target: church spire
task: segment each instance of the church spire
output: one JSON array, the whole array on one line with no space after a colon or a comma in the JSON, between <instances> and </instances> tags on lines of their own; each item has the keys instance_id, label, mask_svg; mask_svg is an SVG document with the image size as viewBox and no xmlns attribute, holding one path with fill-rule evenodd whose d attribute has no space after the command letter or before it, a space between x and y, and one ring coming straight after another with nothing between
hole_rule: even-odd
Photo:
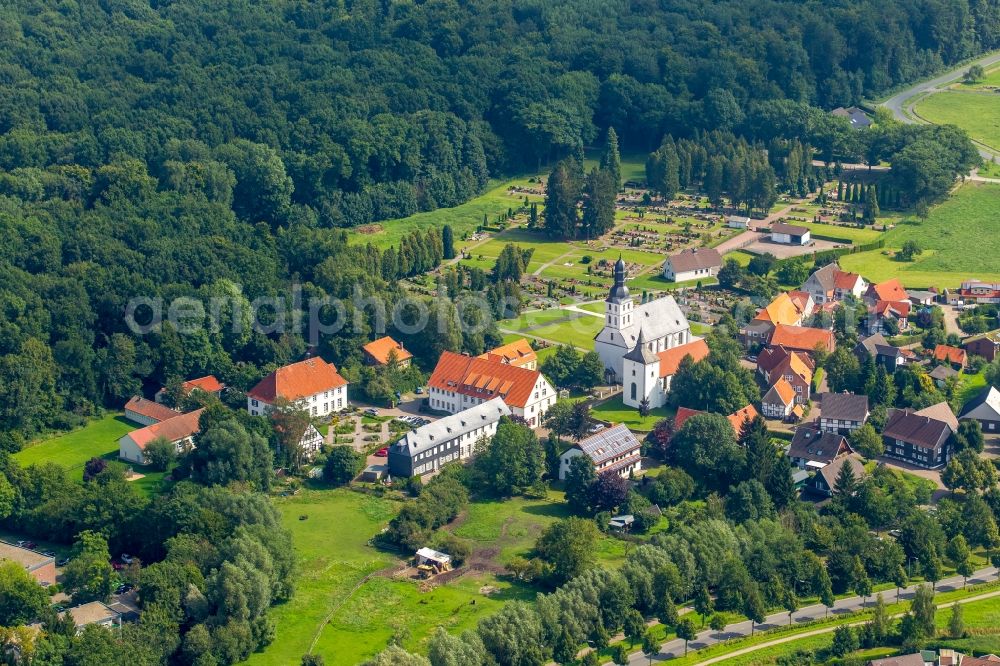
<instances>
[{"instance_id":1,"label":"church spire","mask_svg":"<svg viewBox=\"0 0 1000 666\"><path fill-rule=\"evenodd\" d=\"M621 303L629 298L629 291L626 285L626 270L625 263L620 255L614 266L613 274L614 278L614 284L610 291L606 301L610 303Z\"/></svg>"}]
</instances>

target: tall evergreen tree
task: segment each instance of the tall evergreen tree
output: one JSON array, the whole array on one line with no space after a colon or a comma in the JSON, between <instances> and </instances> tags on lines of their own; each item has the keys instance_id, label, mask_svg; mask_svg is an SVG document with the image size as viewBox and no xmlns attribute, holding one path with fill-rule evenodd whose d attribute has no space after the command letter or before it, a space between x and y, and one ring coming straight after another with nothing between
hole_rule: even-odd
<instances>
[{"instance_id":1,"label":"tall evergreen tree","mask_svg":"<svg viewBox=\"0 0 1000 666\"><path fill-rule=\"evenodd\" d=\"M607 133L605 150L600 165L601 169L607 172L611 179L615 192L619 191L621 187L621 166L618 137L613 127L609 127Z\"/></svg>"},{"instance_id":2,"label":"tall evergreen tree","mask_svg":"<svg viewBox=\"0 0 1000 666\"><path fill-rule=\"evenodd\" d=\"M575 179L571 172L569 163L574 160L564 161L558 163L550 175L547 184L545 206L545 230L550 237L564 239L573 237L576 231L578 190Z\"/></svg>"}]
</instances>

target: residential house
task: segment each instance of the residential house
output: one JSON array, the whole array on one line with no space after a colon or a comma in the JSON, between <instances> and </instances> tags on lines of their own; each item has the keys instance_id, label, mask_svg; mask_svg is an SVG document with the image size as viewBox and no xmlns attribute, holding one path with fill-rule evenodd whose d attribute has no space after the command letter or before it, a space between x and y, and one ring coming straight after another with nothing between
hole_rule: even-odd
<instances>
[{"instance_id":1,"label":"residential house","mask_svg":"<svg viewBox=\"0 0 1000 666\"><path fill-rule=\"evenodd\" d=\"M969 280L961 283L958 295L961 300L966 303L1000 303L1000 282L985 282L978 280Z\"/></svg>"},{"instance_id":2,"label":"residential house","mask_svg":"<svg viewBox=\"0 0 1000 666\"><path fill-rule=\"evenodd\" d=\"M169 408L163 405L140 396L134 396L124 405L125 418L135 423L145 426L151 425L178 416L181 412Z\"/></svg>"},{"instance_id":3,"label":"residential house","mask_svg":"<svg viewBox=\"0 0 1000 666\"><path fill-rule=\"evenodd\" d=\"M587 437L565 451L560 458L559 476L561 480L565 479L573 458L584 455L589 457L598 473L616 473L624 478L641 469L641 444L632 432L622 423Z\"/></svg>"},{"instance_id":4,"label":"residential house","mask_svg":"<svg viewBox=\"0 0 1000 666\"><path fill-rule=\"evenodd\" d=\"M507 344L488 351L478 357L503 363L530 370L538 369L538 359L535 351L527 340L522 337Z\"/></svg>"},{"instance_id":5,"label":"residential house","mask_svg":"<svg viewBox=\"0 0 1000 666\"><path fill-rule=\"evenodd\" d=\"M276 369L259 382L247 394L248 410L251 415L263 415L271 409L277 401L284 400L308 412L313 417L324 417L349 407L347 390L348 382L338 372L335 366L318 357L314 357Z\"/></svg>"},{"instance_id":6,"label":"residential house","mask_svg":"<svg viewBox=\"0 0 1000 666\"><path fill-rule=\"evenodd\" d=\"M835 339L832 331L807 327L779 324L775 328L770 341L770 346L783 346L789 350L812 354L819 348L830 354L835 350Z\"/></svg>"},{"instance_id":7,"label":"residential house","mask_svg":"<svg viewBox=\"0 0 1000 666\"><path fill-rule=\"evenodd\" d=\"M641 407L643 399L647 401L650 408L656 408L666 405L673 379L683 358L689 357L696 363L709 355L709 349L704 339L696 339L682 345L657 352L651 352L645 340L644 333L640 331L639 343L623 359L623 401L626 405L637 408Z\"/></svg>"},{"instance_id":8,"label":"residential house","mask_svg":"<svg viewBox=\"0 0 1000 666\"><path fill-rule=\"evenodd\" d=\"M968 354L980 356L988 362L992 362L998 355L1000 351L1000 329L978 336L966 340L963 347Z\"/></svg>"},{"instance_id":9,"label":"residential house","mask_svg":"<svg viewBox=\"0 0 1000 666\"><path fill-rule=\"evenodd\" d=\"M868 314L865 325L869 335L881 334L887 333L891 335L895 335L908 329L908 320L911 310L911 304L909 300L897 301L879 300L868 306Z\"/></svg>"},{"instance_id":10,"label":"residential house","mask_svg":"<svg viewBox=\"0 0 1000 666\"><path fill-rule=\"evenodd\" d=\"M749 227L751 218L746 216L734 215L727 216L727 225L729 228L746 229Z\"/></svg>"},{"instance_id":11,"label":"residential house","mask_svg":"<svg viewBox=\"0 0 1000 666\"><path fill-rule=\"evenodd\" d=\"M909 296L897 278L894 278L883 282L870 284L865 294L864 301L869 305L874 305L880 301L885 301L894 303L905 302L909 303Z\"/></svg>"},{"instance_id":12,"label":"residential house","mask_svg":"<svg viewBox=\"0 0 1000 666\"><path fill-rule=\"evenodd\" d=\"M859 274L842 271L837 263L830 263L814 271L803 284L801 289L809 294L815 303L820 304L836 301L840 301L850 296L860 299L864 294L867 284Z\"/></svg>"},{"instance_id":13,"label":"residential house","mask_svg":"<svg viewBox=\"0 0 1000 666\"><path fill-rule=\"evenodd\" d=\"M387 459L390 475L402 477L417 476L436 471L449 462L468 459L474 455L476 444L482 439L491 437L496 433L499 422L502 417L511 415L511 410L501 397L497 396L435 421L429 423L409 432L389 447Z\"/></svg>"},{"instance_id":14,"label":"residential house","mask_svg":"<svg viewBox=\"0 0 1000 666\"><path fill-rule=\"evenodd\" d=\"M12 544L4 541L0 541L0 561L11 561L20 565L40 584L48 586L56 583L56 570L54 558L35 551Z\"/></svg>"},{"instance_id":15,"label":"residential house","mask_svg":"<svg viewBox=\"0 0 1000 666\"><path fill-rule=\"evenodd\" d=\"M857 107L839 107L829 112L834 116L846 118L853 129L860 130L868 128L873 124L871 119L867 116L863 110Z\"/></svg>"},{"instance_id":16,"label":"residential house","mask_svg":"<svg viewBox=\"0 0 1000 666\"><path fill-rule=\"evenodd\" d=\"M317 428L309 423L300 440L299 447L305 459L312 459L319 453L322 448L324 438Z\"/></svg>"},{"instance_id":17,"label":"residential house","mask_svg":"<svg viewBox=\"0 0 1000 666\"><path fill-rule=\"evenodd\" d=\"M172 443L179 454L193 446L193 438L199 431L199 420L204 409L198 409L133 431L118 439L120 459L133 463L143 465L148 463L145 450L149 443L159 438L163 438Z\"/></svg>"},{"instance_id":18,"label":"residential house","mask_svg":"<svg viewBox=\"0 0 1000 666\"><path fill-rule=\"evenodd\" d=\"M181 395L186 396L193 392L198 391L220 396L225 387L213 374L183 382L180 387ZM162 404L166 402L167 387L161 387L154 396L155 402Z\"/></svg>"},{"instance_id":19,"label":"residential house","mask_svg":"<svg viewBox=\"0 0 1000 666\"><path fill-rule=\"evenodd\" d=\"M978 421L985 435L1000 433L1000 390L990 385L963 407L959 420L969 419Z\"/></svg>"},{"instance_id":20,"label":"residential house","mask_svg":"<svg viewBox=\"0 0 1000 666\"><path fill-rule=\"evenodd\" d=\"M738 438L745 422L754 420L759 414L753 405L748 405L736 411L726 417L733 428L735 434ZM697 410L684 407L679 407L676 412L674 419L674 432L678 432L683 426L686 421L694 415L707 413L701 410Z\"/></svg>"},{"instance_id":21,"label":"residential house","mask_svg":"<svg viewBox=\"0 0 1000 666\"><path fill-rule=\"evenodd\" d=\"M772 242L781 244L800 245L806 245L810 243L810 230L805 227L778 222L771 225L770 236Z\"/></svg>"},{"instance_id":22,"label":"residential house","mask_svg":"<svg viewBox=\"0 0 1000 666\"><path fill-rule=\"evenodd\" d=\"M761 410L764 417L784 420L790 417L796 404L797 396L793 386L783 377L779 377L761 399Z\"/></svg>"},{"instance_id":23,"label":"residential house","mask_svg":"<svg viewBox=\"0 0 1000 666\"><path fill-rule=\"evenodd\" d=\"M779 379L783 379L791 386L795 396L795 405L804 405L810 400L811 392L811 384L813 377L812 363L803 360L804 354L796 352L790 352L769 372L769 380L772 384Z\"/></svg>"},{"instance_id":24,"label":"residential house","mask_svg":"<svg viewBox=\"0 0 1000 666\"><path fill-rule=\"evenodd\" d=\"M742 333L746 346L751 346L756 344L765 345L769 344L775 329L778 325L801 326L813 308L812 298L803 292L797 292L794 297L789 293L782 292L766 306L760 310L754 318L743 328Z\"/></svg>"},{"instance_id":25,"label":"residential house","mask_svg":"<svg viewBox=\"0 0 1000 666\"><path fill-rule=\"evenodd\" d=\"M907 409L889 409L882 435L885 445L885 456L900 459L922 467L933 469L943 467L949 459L948 441L953 432L957 430L958 422L947 403L943 402L918 411Z\"/></svg>"},{"instance_id":26,"label":"residential house","mask_svg":"<svg viewBox=\"0 0 1000 666\"><path fill-rule=\"evenodd\" d=\"M836 487L836 482L844 465L850 465L853 470L855 479L862 480L867 474L860 456L857 452L839 456L829 464L822 467L815 472L807 489L824 496L828 497L832 496Z\"/></svg>"},{"instance_id":27,"label":"residential house","mask_svg":"<svg viewBox=\"0 0 1000 666\"><path fill-rule=\"evenodd\" d=\"M772 372L780 365L784 364L788 356L793 354L798 356L799 360L807 366L811 373L815 371L815 361L807 354L791 351L780 345L762 349L757 358L757 374L763 383L769 386L777 379L772 377Z\"/></svg>"},{"instance_id":28,"label":"residential house","mask_svg":"<svg viewBox=\"0 0 1000 666\"><path fill-rule=\"evenodd\" d=\"M413 356L402 344L387 335L362 346L365 362L370 365L388 366L393 360L399 368L406 368L411 364Z\"/></svg>"},{"instance_id":29,"label":"residential house","mask_svg":"<svg viewBox=\"0 0 1000 666\"><path fill-rule=\"evenodd\" d=\"M844 392L840 393L824 393L819 396L820 410L819 426L821 431L847 435L862 426L870 415L868 396Z\"/></svg>"},{"instance_id":30,"label":"residential house","mask_svg":"<svg viewBox=\"0 0 1000 666\"><path fill-rule=\"evenodd\" d=\"M85 627L89 625L95 625L109 627L121 624L121 614L99 601L92 601L84 604L72 607L61 613L60 616L64 617L68 615L73 621L78 633Z\"/></svg>"},{"instance_id":31,"label":"residential house","mask_svg":"<svg viewBox=\"0 0 1000 666\"><path fill-rule=\"evenodd\" d=\"M965 367L967 356L964 349L942 344L938 344L935 348L933 354L933 358L936 362L949 365L956 370L960 370Z\"/></svg>"},{"instance_id":32,"label":"residential house","mask_svg":"<svg viewBox=\"0 0 1000 666\"><path fill-rule=\"evenodd\" d=\"M854 352L861 362L865 362L867 356L874 358L876 363L883 365L889 373L894 373L896 369L906 363L915 361L916 357L912 350L899 348L889 344L883 334L879 333L863 339L855 346Z\"/></svg>"},{"instance_id":33,"label":"residential house","mask_svg":"<svg viewBox=\"0 0 1000 666\"><path fill-rule=\"evenodd\" d=\"M909 654L889 657L878 659L874 659L867 662L869 666L928 666L922 653L918 652ZM933 665L933 661L930 663Z\"/></svg>"},{"instance_id":34,"label":"residential house","mask_svg":"<svg viewBox=\"0 0 1000 666\"><path fill-rule=\"evenodd\" d=\"M664 264L663 275L668 281L679 282L694 280L699 280L717 275L723 263L721 254L713 248L694 248L684 250L667 258Z\"/></svg>"},{"instance_id":35,"label":"residential house","mask_svg":"<svg viewBox=\"0 0 1000 666\"><path fill-rule=\"evenodd\" d=\"M501 397L513 414L524 419L530 427L535 428L541 425L544 414L557 400L557 392L539 371L513 366L493 358L481 358L445 351L441 356L428 382L428 404L432 409L454 414L477 404Z\"/></svg>"},{"instance_id":36,"label":"residential house","mask_svg":"<svg viewBox=\"0 0 1000 666\"><path fill-rule=\"evenodd\" d=\"M787 454L793 465L802 469L819 469L832 463L837 457L853 452L844 436L833 432L824 432L816 429L814 425L806 425L796 429Z\"/></svg>"}]
</instances>

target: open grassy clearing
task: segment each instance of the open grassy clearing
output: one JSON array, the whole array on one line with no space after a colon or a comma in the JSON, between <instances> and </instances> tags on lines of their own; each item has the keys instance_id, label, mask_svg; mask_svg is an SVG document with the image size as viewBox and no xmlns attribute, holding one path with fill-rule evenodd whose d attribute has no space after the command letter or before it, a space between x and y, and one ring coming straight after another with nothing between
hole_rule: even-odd
<instances>
[{"instance_id":1,"label":"open grassy clearing","mask_svg":"<svg viewBox=\"0 0 1000 666\"><path fill-rule=\"evenodd\" d=\"M1000 148L1000 94L983 91L962 91L948 90L929 95L917 103L914 110L921 118L936 124L953 124L967 130L972 138L994 148Z\"/></svg>"},{"instance_id":2,"label":"open grassy clearing","mask_svg":"<svg viewBox=\"0 0 1000 666\"><path fill-rule=\"evenodd\" d=\"M985 71L985 75L982 80L972 83L966 83L961 80L951 86L953 89L964 90L972 90L993 87L1000 87L1000 67L994 67Z\"/></svg>"},{"instance_id":3,"label":"open grassy clearing","mask_svg":"<svg viewBox=\"0 0 1000 666\"><path fill-rule=\"evenodd\" d=\"M577 313L568 313L576 315L575 318L533 329L525 334L549 340L572 345L589 351L593 349L593 338L602 329L604 324L603 319Z\"/></svg>"},{"instance_id":4,"label":"open grassy clearing","mask_svg":"<svg viewBox=\"0 0 1000 666\"><path fill-rule=\"evenodd\" d=\"M644 432L651 431L657 422L663 418L672 417L676 411L672 408L666 407L651 409L649 416L641 417L637 409L624 405L622 395L618 396L595 406L590 411L595 418L616 424L623 423L633 430Z\"/></svg>"},{"instance_id":5,"label":"open grassy clearing","mask_svg":"<svg viewBox=\"0 0 1000 666\"><path fill-rule=\"evenodd\" d=\"M1000 185L969 182L965 184L951 197L931 210L927 220L911 218L904 219L884 235L887 248L899 249L906 240L915 240L925 251L912 262L899 262L889 255L892 250L886 249L848 255L841 258L840 263L845 269L859 272L870 280L879 281L898 276L905 286L918 287L936 286L955 288L962 280L973 278L988 280L1000 280L1000 264L995 260L1000 254L1000 234L995 233L997 229L996 212L1000 197Z\"/></svg>"},{"instance_id":6,"label":"open grassy clearing","mask_svg":"<svg viewBox=\"0 0 1000 666\"><path fill-rule=\"evenodd\" d=\"M131 431L141 427L126 420L122 414L110 414L102 418L94 420L78 430L33 443L13 456L23 466L47 462L57 463L68 469L82 469L87 460L93 457L104 457L110 460L117 459L118 451L118 439Z\"/></svg>"},{"instance_id":7,"label":"open grassy clearing","mask_svg":"<svg viewBox=\"0 0 1000 666\"><path fill-rule=\"evenodd\" d=\"M818 235L845 239L856 245L869 243L877 241L883 233L867 227L863 228L810 222L800 222L796 221L795 224L805 227L810 229L813 235Z\"/></svg>"},{"instance_id":8,"label":"open grassy clearing","mask_svg":"<svg viewBox=\"0 0 1000 666\"><path fill-rule=\"evenodd\" d=\"M1000 179L1000 164L993 161L985 161L982 167L979 168L978 173L979 176L989 178Z\"/></svg>"}]
</instances>

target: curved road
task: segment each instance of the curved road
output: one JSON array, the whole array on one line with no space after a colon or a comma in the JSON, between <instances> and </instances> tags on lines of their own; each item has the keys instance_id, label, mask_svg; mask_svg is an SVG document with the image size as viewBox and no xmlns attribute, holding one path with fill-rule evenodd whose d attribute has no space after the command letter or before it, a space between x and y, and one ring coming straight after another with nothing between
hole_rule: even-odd
<instances>
[{"instance_id":1,"label":"curved road","mask_svg":"<svg viewBox=\"0 0 1000 666\"><path fill-rule=\"evenodd\" d=\"M960 78L973 64L978 64L987 69L991 66L1000 62L1000 52L995 52L932 79L924 81L894 95L880 104L892 111L893 115L902 122L913 124L924 122L914 117L913 108L916 102L914 98L924 93L936 91ZM983 145L976 143L981 155L987 159L993 158L997 153Z\"/></svg>"},{"instance_id":2,"label":"curved road","mask_svg":"<svg viewBox=\"0 0 1000 666\"><path fill-rule=\"evenodd\" d=\"M696 638L689 643L689 649L693 650L707 647L723 641L751 635L751 625L749 620L728 625L721 633L710 630L699 631ZM850 613L875 604L875 595L864 600L856 596L837 600L829 614L834 615ZM792 615L792 624L799 624L824 618L828 613L826 608L820 604L801 608ZM652 661L663 661L685 655L684 640L674 639L662 645L660 653L652 657ZM786 611L767 615L763 623L756 625L755 630L759 631L789 625L789 616ZM967 581L971 584L993 581L1000 571L992 566L976 571ZM962 576L953 576L938 582L936 591L940 592L963 588ZM629 666L644 666L650 662L644 654L639 652L629 655ZM901 600L913 597L917 584L902 589ZM887 604L896 601L895 589L882 592ZM729 653L699 663L707 664L722 661L735 655ZM750 652L767 646L766 643L743 648L742 652ZM817 629L816 633L832 632L836 627L828 625ZM793 640L804 636L800 634L786 639Z\"/></svg>"}]
</instances>

